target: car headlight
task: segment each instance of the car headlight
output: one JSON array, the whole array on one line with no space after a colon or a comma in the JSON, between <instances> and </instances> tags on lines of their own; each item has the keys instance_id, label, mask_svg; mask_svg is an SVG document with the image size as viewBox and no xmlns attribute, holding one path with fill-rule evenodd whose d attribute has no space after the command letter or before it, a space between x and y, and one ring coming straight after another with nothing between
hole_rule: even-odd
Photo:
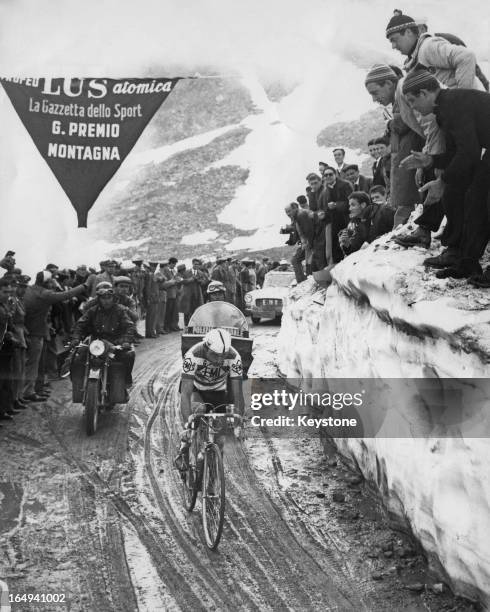
<instances>
[{"instance_id":1,"label":"car headlight","mask_svg":"<svg viewBox=\"0 0 490 612\"><path fill-rule=\"evenodd\" d=\"M95 356L101 356L105 351L105 345L103 341L99 340L95 340L90 343L89 348L90 353Z\"/></svg>"},{"instance_id":2,"label":"car headlight","mask_svg":"<svg viewBox=\"0 0 490 612\"><path fill-rule=\"evenodd\" d=\"M252 302L252 295L250 294L246 294L244 300L245 298L245 302L250 303Z\"/></svg>"}]
</instances>

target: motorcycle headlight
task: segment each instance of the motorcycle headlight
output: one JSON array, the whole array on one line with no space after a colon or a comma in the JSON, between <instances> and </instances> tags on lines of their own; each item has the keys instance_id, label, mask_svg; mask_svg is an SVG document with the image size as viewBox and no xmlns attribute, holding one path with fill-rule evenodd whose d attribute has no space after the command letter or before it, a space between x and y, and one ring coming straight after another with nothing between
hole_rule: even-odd
<instances>
[{"instance_id":1,"label":"motorcycle headlight","mask_svg":"<svg viewBox=\"0 0 490 612\"><path fill-rule=\"evenodd\" d=\"M252 302L252 298L251 294L246 294L244 300L245 298L245 302L249 303Z\"/></svg>"},{"instance_id":2,"label":"motorcycle headlight","mask_svg":"<svg viewBox=\"0 0 490 612\"><path fill-rule=\"evenodd\" d=\"M95 356L101 356L105 351L105 345L103 341L99 340L95 340L90 343L89 348L90 353Z\"/></svg>"}]
</instances>

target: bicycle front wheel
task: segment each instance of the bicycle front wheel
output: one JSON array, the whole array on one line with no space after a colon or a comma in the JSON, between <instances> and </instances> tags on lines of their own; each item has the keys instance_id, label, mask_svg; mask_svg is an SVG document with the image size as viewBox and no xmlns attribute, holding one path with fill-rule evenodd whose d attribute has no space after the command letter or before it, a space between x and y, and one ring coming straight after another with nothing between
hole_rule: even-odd
<instances>
[{"instance_id":1,"label":"bicycle front wheel","mask_svg":"<svg viewBox=\"0 0 490 612\"><path fill-rule=\"evenodd\" d=\"M215 444L211 444L207 448L205 453L202 486L202 520L206 543L211 550L215 550L219 543L221 536L224 522L225 504L225 486L223 460L219 447Z\"/></svg>"}]
</instances>

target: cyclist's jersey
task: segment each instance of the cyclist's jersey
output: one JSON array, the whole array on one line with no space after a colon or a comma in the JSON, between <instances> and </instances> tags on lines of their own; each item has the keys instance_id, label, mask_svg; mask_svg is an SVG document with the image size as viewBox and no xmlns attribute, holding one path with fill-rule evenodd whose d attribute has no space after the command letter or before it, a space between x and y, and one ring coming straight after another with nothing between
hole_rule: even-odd
<instances>
[{"instance_id":1,"label":"cyclist's jersey","mask_svg":"<svg viewBox=\"0 0 490 612\"><path fill-rule=\"evenodd\" d=\"M223 364L217 365L210 362L205 358L205 350L204 342L200 342L187 351L183 359L182 374L182 379L193 379L195 388L204 391L219 391L227 389L227 381L228 377L242 379L242 362L239 354L233 347L225 354Z\"/></svg>"}]
</instances>

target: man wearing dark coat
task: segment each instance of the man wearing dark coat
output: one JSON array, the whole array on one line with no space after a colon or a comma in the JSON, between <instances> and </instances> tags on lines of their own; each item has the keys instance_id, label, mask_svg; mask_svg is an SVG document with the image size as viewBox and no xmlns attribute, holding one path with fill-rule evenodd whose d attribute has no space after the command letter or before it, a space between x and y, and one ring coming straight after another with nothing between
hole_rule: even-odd
<instances>
[{"instance_id":1,"label":"man wearing dark coat","mask_svg":"<svg viewBox=\"0 0 490 612\"><path fill-rule=\"evenodd\" d=\"M217 280L225 284L227 276L225 266L225 258L220 256L216 257L216 264L212 271L211 276L211 280Z\"/></svg>"},{"instance_id":2,"label":"man wearing dark coat","mask_svg":"<svg viewBox=\"0 0 490 612\"><path fill-rule=\"evenodd\" d=\"M28 287L24 299L26 313L25 318L25 323L29 336L29 344L27 348L24 399L31 401L38 401L42 399L35 391L35 385L37 377L45 340L49 338L48 318L52 305L68 300L86 291L87 285L80 285L69 290L60 292L48 288L52 273L44 270L37 274L34 286Z\"/></svg>"},{"instance_id":3,"label":"man wearing dark coat","mask_svg":"<svg viewBox=\"0 0 490 612\"><path fill-rule=\"evenodd\" d=\"M302 264L303 259L306 263L306 271L308 275L311 271L314 230L314 212L300 208L298 202L292 202L284 210L291 220L300 242L291 261L296 278L297 283L304 281L306 277Z\"/></svg>"},{"instance_id":4,"label":"man wearing dark coat","mask_svg":"<svg viewBox=\"0 0 490 612\"><path fill-rule=\"evenodd\" d=\"M351 194L349 201L350 220L348 226L339 233L339 243L345 255L352 253L360 249L365 242L370 243L380 236L392 230L393 222L394 210L388 206L371 203L368 193L358 191Z\"/></svg>"},{"instance_id":5,"label":"man wearing dark coat","mask_svg":"<svg viewBox=\"0 0 490 612\"><path fill-rule=\"evenodd\" d=\"M183 290L180 300L180 306L179 310L184 313L184 324L187 326L192 315L196 309L203 304L203 299L201 285L207 280L205 276L199 268L201 264L199 259L192 259L192 267L189 271L185 269L181 271Z\"/></svg>"},{"instance_id":6,"label":"man wearing dark coat","mask_svg":"<svg viewBox=\"0 0 490 612\"><path fill-rule=\"evenodd\" d=\"M386 180L389 178L389 173L391 162L391 156L388 150L389 141L383 137L374 139L373 144L375 151L375 160L372 167L373 178L372 181L372 186L380 185L389 189L389 181Z\"/></svg>"},{"instance_id":7,"label":"man wearing dark coat","mask_svg":"<svg viewBox=\"0 0 490 612\"><path fill-rule=\"evenodd\" d=\"M359 167L357 164L351 164L346 166L344 170L346 180L350 182L352 186L354 191L363 191L369 193L370 188L372 183L372 180L360 174Z\"/></svg>"},{"instance_id":8,"label":"man wearing dark coat","mask_svg":"<svg viewBox=\"0 0 490 612\"><path fill-rule=\"evenodd\" d=\"M132 385L132 371L135 359L135 354L131 344L135 339L136 328L129 315L128 309L120 304L115 303L113 288L97 288L97 304L87 310L77 322L73 331L71 345L75 346L88 335L110 342L115 345L121 345L124 350L117 352L115 358L122 363L125 369L125 381L127 386ZM84 364L88 348L84 346L79 348L73 360Z\"/></svg>"},{"instance_id":9,"label":"man wearing dark coat","mask_svg":"<svg viewBox=\"0 0 490 612\"><path fill-rule=\"evenodd\" d=\"M307 175L306 179L308 182L307 196L308 200L309 209L313 211L318 210L319 204L319 199L321 194L323 190L322 178L318 175L314 173L311 173Z\"/></svg>"},{"instance_id":10,"label":"man wearing dark coat","mask_svg":"<svg viewBox=\"0 0 490 612\"><path fill-rule=\"evenodd\" d=\"M154 261L148 263L150 268L145 280L145 283L143 291L143 305L146 311L145 328L145 338L156 338L157 334L156 327L157 327L158 305L160 297L159 284L159 279L156 273L158 262Z\"/></svg>"},{"instance_id":11,"label":"man wearing dark coat","mask_svg":"<svg viewBox=\"0 0 490 612\"><path fill-rule=\"evenodd\" d=\"M451 258L447 259L446 267L436 274L441 278L449 277L462 278L481 274L480 259L487 245L490 235L488 201L490 186L490 94L472 89L442 89L436 78L426 70L415 70L407 75L403 87L403 91L411 107L423 115L434 113L438 124L446 139L446 150L444 154L432 157L434 168L442 170L439 178L424 185L423 190L428 191L427 202L435 201L442 196L442 201L447 220L446 231L456 231L462 226L460 238Z\"/></svg>"},{"instance_id":12,"label":"man wearing dark coat","mask_svg":"<svg viewBox=\"0 0 490 612\"><path fill-rule=\"evenodd\" d=\"M17 412L14 408L14 391L12 381L12 370L14 351L16 344L12 319L12 315L11 296L14 290L14 286L10 280L4 278L0 278L0 420L12 420L13 416Z\"/></svg>"},{"instance_id":13,"label":"man wearing dark coat","mask_svg":"<svg viewBox=\"0 0 490 612\"><path fill-rule=\"evenodd\" d=\"M348 223L349 215L349 208L348 203L349 197L353 190L352 186L349 182L338 177L334 169L329 167L324 171L325 185L324 189L319 198L319 210L328 211L332 211L337 215L344 218L344 227Z\"/></svg>"}]
</instances>

